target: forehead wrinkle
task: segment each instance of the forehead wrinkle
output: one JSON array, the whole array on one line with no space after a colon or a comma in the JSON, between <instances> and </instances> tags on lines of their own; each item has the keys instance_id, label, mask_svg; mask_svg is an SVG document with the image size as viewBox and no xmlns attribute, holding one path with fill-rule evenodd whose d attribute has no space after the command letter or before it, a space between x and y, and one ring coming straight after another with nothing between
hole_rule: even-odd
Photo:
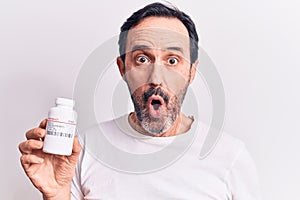
<instances>
[{"instance_id":1,"label":"forehead wrinkle","mask_svg":"<svg viewBox=\"0 0 300 200\"><path fill-rule=\"evenodd\" d=\"M146 28L144 29L139 29L129 30L127 39L126 52L131 52L136 50L153 49L159 49L169 51L175 51L180 53L184 56L189 57L190 51L189 45L190 45L189 37L186 36L181 33L176 32L169 30L153 28Z\"/></svg>"},{"instance_id":2,"label":"forehead wrinkle","mask_svg":"<svg viewBox=\"0 0 300 200\"><path fill-rule=\"evenodd\" d=\"M147 49L155 47L155 45L152 41L143 39L144 38L140 38L137 36L138 37L131 36L129 38L128 36L127 43L126 47L127 51L127 52L136 50L141 49Z\"/></svg>"},{"instance_id":3,"label":"forehead wrinkle","mask_svg":"<svg viewBox=\"0 0 300 200\"><path fill-rule=\"evenodd\" d=\"M168 30L162 29L139 29L137 30L130 30L128 33L127 41L128 40L135 41L146 41L152 43L158 43L156 42L163 43L167 43L165 42L171 43L176 42L183 43L187 43L189 40L189 36L186 36L180 33Z\"/></svg>"},{"instance_id":4,"label":"forehead wrinkle","mask_svg":"<svg viewBox=\"0 0 300 200\"><path fill-rule=\"evenodd\" d=\"M182 44L182 43L177 41L173 42L166 42L166 44L165 44L161 42L157 42L157 43L149 41L148 39L147 41L141 40L133 40L132 42L131 40L127 46L127 52L132 51L149 49L153 49L165 51L174 51L184 54L188 53L187 50L189 50L187 44Z\"/></svg>"}]
</instances>

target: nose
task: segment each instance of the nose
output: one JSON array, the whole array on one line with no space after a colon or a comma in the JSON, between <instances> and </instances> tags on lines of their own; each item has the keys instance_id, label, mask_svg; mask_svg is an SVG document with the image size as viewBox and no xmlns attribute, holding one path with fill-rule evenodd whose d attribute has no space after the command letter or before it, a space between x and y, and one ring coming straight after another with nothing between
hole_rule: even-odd
<instances>
[{"instance_id":1,"label":"nose","mask_svg":"<svg viewBox=\"0 0 300 200\"><path fill-rule=\"evenodd\" d=\"M156 85L162 85L163 79L163 73L162 66L157 63L154 63L150 66L148 83Z\"/></svg>"}]
</instances>

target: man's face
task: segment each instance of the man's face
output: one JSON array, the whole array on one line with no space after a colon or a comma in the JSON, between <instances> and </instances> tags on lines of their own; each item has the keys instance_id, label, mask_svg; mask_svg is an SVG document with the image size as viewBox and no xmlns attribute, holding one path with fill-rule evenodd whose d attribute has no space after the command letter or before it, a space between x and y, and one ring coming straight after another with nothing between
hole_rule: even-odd
<instances>
[{"instance_id":1,"label":"man's face","mask_svg":"<svg viewBox=\"0 0 300 200\"><path fill-rule=\"evenodd\" d=\"M140 124L148 133L155 134L163 133L171 127L179 115L181 107L188 85L194 77L195 71L195 66L191 67L190 58L189 37L188 32L184 25L177 18L153 17L146 18L128 32L126 47L126 52L125 63L120 64L120 59L118 63L121 73L129 88L137 117Z\"/></svg>"}]
</instances>

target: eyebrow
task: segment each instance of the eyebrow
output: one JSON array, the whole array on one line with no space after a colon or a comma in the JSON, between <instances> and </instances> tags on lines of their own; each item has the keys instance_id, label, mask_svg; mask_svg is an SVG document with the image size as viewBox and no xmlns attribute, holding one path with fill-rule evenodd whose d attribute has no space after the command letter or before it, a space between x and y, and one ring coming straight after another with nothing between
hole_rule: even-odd
<instances>
[{"instance_id":1,"label":"eyebrow","mask_svg":"<svg viewBox=\"0 0 300 200\"><path fill-rule=\"evenodd\" d=\"M132 51L141 50L147 49L151 49L152 48L146 45L135 45L134 47L133 45ZM175 47L168 47L165 49L170 50L177 51L181 53L183 53L183 49L181 47L177 47L173 46Z\"/></svg>"},{"instance_id":2,"label":"eyebrow","mask_svg":"<svg viewBox=\"0 0 300 200\"><path fill-rule=\"evenodd\" d=\"M177 51L183 54L183 49L180 47L167 47L167 50L172 50Z\"/></svg>"},{"instance_id":3,"label":"eyebrow","mask_svg":"<svg viewBox=\"0 0 300 200\"><path fill-rule=\"evenodd\" d=\"M132 51L141 50L146 49L150 49L150 47L146 45L135 45L134 47L133 45Z\"/></svg>"}]
</instances>

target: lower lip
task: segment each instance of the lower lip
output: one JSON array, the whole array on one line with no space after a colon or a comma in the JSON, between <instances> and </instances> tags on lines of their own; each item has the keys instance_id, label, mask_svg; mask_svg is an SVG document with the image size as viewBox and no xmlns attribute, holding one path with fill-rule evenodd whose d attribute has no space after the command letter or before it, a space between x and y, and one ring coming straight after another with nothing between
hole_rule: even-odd
<instances>
[{"instance_id":1,"label":"lower lip","mask_svg":"<svg viewBox=\"0 0 300 200\"><path fill-rule=\"evenodd\" d=\"M162 114L162 104L156 111L154 108L150 103L149 108L149 112L151 116L151 117L156 118L160 118Z\"/></svg>"},{"instance_id":2,"label":"lower lip","mask_svg":"<svg viewBox=\"0 0 300 200\"><path fill-rule=\"evenodd\" d=\"M164 101L161 97L157 96L153 96L149 98L148 101L148 105L149 113L152 118L160 118L162 116L163 110ZM155 110L153 105L150 103L154 100L158 100L162 103L161 104L157 110Z\"/></svg>"}]
</instances>

